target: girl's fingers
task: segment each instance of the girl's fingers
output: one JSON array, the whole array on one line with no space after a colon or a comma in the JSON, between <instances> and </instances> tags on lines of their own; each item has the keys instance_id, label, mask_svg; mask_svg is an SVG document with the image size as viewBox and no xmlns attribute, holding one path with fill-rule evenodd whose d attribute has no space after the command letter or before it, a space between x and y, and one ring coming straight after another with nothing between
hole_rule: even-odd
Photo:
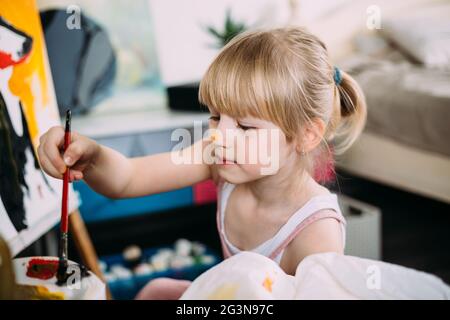
<instances>
[{"instance_id":1,"label":"girl's fingers","mask_svg":"<svg viewBox=\"0 0 450 320\"><path fill-rule=\"evenodd\" d=\"M69 179L71 182L74 181L80 180L84 177L83 176L82 172L75 170L71 170L69 171L70 173Z\"/></svg>"},{"instance_id":2,"label":"girl's fingers","mask_svg":"<svg viewBox=\"0 0 450 320\"><path fill-rule=\"evenodd\" d=\"M83 179L82 167L77 168L77 162L83 155L86 151L87 147L83 139L80 139L76 133L72 133L72 141L68 148L64 153L64 155L61 154L61 150L64 145L64 137L65 133L63 128L60 126L53 127L40 138L40 144L38 150L39 159L44 170L49 174L60 179L68 166L73 167L69 178L70 181Z\"/></svg>"},{"instance_id":3,"label":"girl's fingers","mask_svg":"<svg viewBox=\"0 0 450 320\"><path fill-rule=\"evenodd\" d=\"M64 137L65 133L63 128L60 126L56 126L58 127L53 127L42 137L43 141L48 143L50 145L55 145L59 148L58 149L63 147L64 143Z\"/></svg>"},{"instance_id":4,"label":"girl's fingers","mask_svg":"<svg viewBox=\"0 0 450 320\"><path fill-rule=\"evenodd\" d=\"M69 145L68 149L64 152L63 159L65 165L70 166L74 165L82 156L85 151L84 149L85 149L83 144L81 140L77 140Z\"/></svg>"},{"instance_id":5,"label":"girl's fingers","mask_svg":"<svg viewBox=\"0 0 450 320\"><path fill-rule=\"evenodd\" d=\"M69 173L70 171L69 178L70 183L71 182L75 180L75 176L73 172L70 170Z\"/></svg>"},{"instance_id":6,"label":"girl's fingers","mask_svg":"<svg viewBox=\"0 0 450 320\"><path fill-rule=\"evenodd\" d=\"M75 174L75 179L78 180L82 180L83 178L83 174L81 173L77 174Z\"/></svg>"},{"instance_id":7,"label":"girl's fingers","mask_svg":"<svg viewBox=\"0 0 450 320\"><path fill-rule=\"evenodd\" d=\"M45 156L57 170L60 174L64 173L66 169L66 165L65 165L60 153L60 151L57 143L53 140L49 139L44 142L42 146L42 150Z\"/></svg>"},{"instance_id":8,"label":"girl's fingers","mask_svg":"<svg viewBox=\"0 0 450 320\"><path fill-rule=\"evenodd\" d=\"M78 176L82 175L82 171L76 169L70 168L70 172L75 175Z\"/></svg>"},{"instance_id":9,"label":"girl's fingers","mask_svg":"<svg viewBox=\"0 0 450 320\"><path fill-rule=\"evenodd\" d=\"M47 157L43 156L44 157L40 157L40 162L45 172L49 174L51 176L55 178L62 179L62 175L52 164L48 159Z\"/></svg>"}]
</instances>

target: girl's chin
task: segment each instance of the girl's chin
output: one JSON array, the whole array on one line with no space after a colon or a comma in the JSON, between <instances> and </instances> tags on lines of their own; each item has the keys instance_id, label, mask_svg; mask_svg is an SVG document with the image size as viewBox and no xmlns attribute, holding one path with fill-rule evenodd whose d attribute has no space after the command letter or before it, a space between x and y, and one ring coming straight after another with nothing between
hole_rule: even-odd
<instances>
[{"instance_id":1,"label":"girl's chin","mask_svg":"<svg viewBox=\"0 0 450 320\"><path fill-rule=\"evenodd\" d=\"M234 184L238 184L246 182L246 179L239 174L233 170L230 169L226 166L218 166L218 171L217 171L220 177L221 178L227 182L230 183ZM236 165L232 166L236 168Z\"/></svg>"},{"instance_id":2,"label":"girl's chin","mask_svg":"<svg viewBox=\"0 0 450 320\"><path fill-rule=\"evenodd\" d=\"M259 176L253 178L248 176L242 172L237 172L231 169L227 168L223 168L223 166L219 166L218 169L218 173L220 177L221 178L227 182L233 184L241 184L246 183L257 180L262 177ZM232 167L236 167L239 165L235 165Z\"/></svg>"},{"instance_id":3,"label":"girl's chin","mask_svg":"<svg viewBox=\"0 0 450 320\"><path fill-rule=\"evenodd\" d=\"M224 162L222 163L217 163L216 165L220 168L225 168L236 167L237 165L237 163L231 162Z\"/></svg>"}]
</instances>

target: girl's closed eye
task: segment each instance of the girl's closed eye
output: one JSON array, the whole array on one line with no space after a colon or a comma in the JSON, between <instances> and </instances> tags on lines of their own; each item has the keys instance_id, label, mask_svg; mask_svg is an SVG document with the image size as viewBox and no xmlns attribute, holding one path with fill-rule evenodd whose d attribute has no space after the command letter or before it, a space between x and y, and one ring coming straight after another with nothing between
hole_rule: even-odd
<instances>
[{"instance_id":1,"label":"girl's closed eye","mask_svg":"<svg viewBox=\"0 0 450 320\"><path fill-rule=\"evenodd\" d=\"M209 120L214 121L212 122L216 122L220 121L220 115L211 115L209 118Z\"/></svg>"},{"instance_id":2,"label":"girl's closed eye","mask_svg":"<svg viewBox=\"0 0 450 320\"><path fill-rule=\"evenodd\" d=\"M253 129L257 129L255 126L244 124L238 121L236 121L236 126L241 129L245 131ZM210 121L215 123L220 121L221 117L220 118L220 114L212 114L209 118Z\"/></svg>"},{"instance_id":3,"label":"girl's closed eye","mask_svg":"<svg viewBox=\"0 0 450 320\"><path fill-rule=\"evenodd\" d=\"M253 126L249 126L242 124L238 122L237 124L239 128L245 131L254 129L258 129L257 128Z\"/></svg>"}]
</instances>

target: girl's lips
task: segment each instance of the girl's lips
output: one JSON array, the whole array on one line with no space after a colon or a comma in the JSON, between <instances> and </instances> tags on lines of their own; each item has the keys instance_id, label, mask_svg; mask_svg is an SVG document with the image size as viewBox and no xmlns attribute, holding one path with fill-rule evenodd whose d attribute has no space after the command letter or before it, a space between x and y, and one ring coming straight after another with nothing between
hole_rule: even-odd
<instances>
[{"instance_id":1,"label":"girl's lips","mask_svg":"<svg viewBox=\"0 0 450 320\"><path fill-rule=\"evenodd\" d=\"M237 163L234 161L229 160L225 159L216 159L216 164L225 165L232 165Z\"/></svg>"}]
</instances>

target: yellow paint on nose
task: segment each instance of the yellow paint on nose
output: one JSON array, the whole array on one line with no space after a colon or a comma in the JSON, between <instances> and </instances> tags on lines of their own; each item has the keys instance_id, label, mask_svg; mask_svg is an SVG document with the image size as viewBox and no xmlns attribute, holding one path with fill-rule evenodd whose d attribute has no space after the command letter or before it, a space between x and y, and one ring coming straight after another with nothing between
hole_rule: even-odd
<instances>
[{"instance_id":1,"label":"yellow paint on nose","mask_svg":"<svg viewBox=\"0 0 450 320\"><path fill-rule=\"evenodd\" d=\"M213 142L218 140L218 134L215 130L211 135L211 141L213 141Z\"/></svg>"}]
</instances>

